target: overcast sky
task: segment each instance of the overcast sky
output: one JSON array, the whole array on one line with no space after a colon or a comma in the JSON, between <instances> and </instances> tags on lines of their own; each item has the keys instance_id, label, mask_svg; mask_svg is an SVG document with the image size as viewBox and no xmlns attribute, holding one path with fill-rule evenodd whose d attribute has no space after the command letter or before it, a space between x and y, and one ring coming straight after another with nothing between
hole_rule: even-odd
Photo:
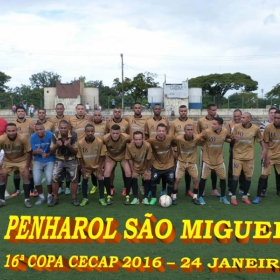
<instances>
[{"instance_id":1,"label":"overcast sky","mask_svg":"<svg viewBox=\"0 0 280 280\"><path fill-rule=\"evenodd\" d=\"M13 87L28 84L30 75L46 70L55 72L62 76L62 82L68 82L80 76L86 76L86 80L102 80L105 85L111 86L114 78L121 78L121 52L124 57L124 76L131 78L141 72L152 72L158 75L156 80L162 85L165 74L167 83L181 83L183 80L214 73L229 73L242 72L259 82L258 93L270 91L280 80L280 0L234 0L230 1L220 0L178 0L128 1L98 0L92 1L52 0L18 0L8 1L0 0L0 70L13 78L7 85Z\"/></svg>"}]
</instances>

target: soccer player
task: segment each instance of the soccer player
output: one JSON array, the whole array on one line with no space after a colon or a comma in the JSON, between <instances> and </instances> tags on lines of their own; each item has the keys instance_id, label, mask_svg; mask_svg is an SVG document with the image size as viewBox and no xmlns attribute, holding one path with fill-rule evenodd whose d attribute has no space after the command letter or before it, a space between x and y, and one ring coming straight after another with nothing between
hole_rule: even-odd
<instances>
[{"instance_id":1,"label":"soccer player","mask_svg":"<svg viewBox=\"0 0 280 280\"><path fill-rule=\"evenodd\" d=\"M214 118L217 114L217 106L214 104L212 103L207 105L207 114L206 116L199 119L197 125L198 134L199 133L206 129L210 129L212 126L212 122ZM219 197L220 197L220 195L216 187L217 181L217 177L216 172L212 171L211 173L212 189L212 195ZM203 152L204 148L202 147L201 151L202 155L201 158L203 158Z\"/></svg>"},{"instance_id":2,"label":"soccer player","mask_svg":"<svg viewBox=\"0 0 280 280\"><path fill-rule=\"evenodd\" d=\"M171 124L169 134L177 136L178 135L184 135L185 133L184 128L186 125L187 124L192 124L193 126L193 130L194 134L197 134L197 127L194 121L187 116L188 110L186 105L181 105L179 108L179 118L176 118ZM191 180L191 176L186 171L185 175L186 195L193 197L193 193L190 189ZM175 155L176 153L176 146L174 149Z\"/></svg>"},{"instance_id":3,"label":"soccer player","mask_svg":"<svg viewBox=\"0 0 280 280\"><path fill-rule=\"evenodd\" d=\"M39 109L38 110L38 122L42 123L45 128L45 130L47 130L53 132L55 131L55 128L54 123L51 122L46 120L46 109L42 108L41 108Z\"/></svg>"},{"instance_id":4,"label":"soccer player","mask_svg":"<svg viewBox=\"0 0 280 280\"><path fill-rule=\"evenodd\" d=\"M0 136L0 149L4 149L4 155L2 163L0 167L0 207L6 205L4 195L6 187L7 177L10 174L14 171L19 171L24 183L23 185L24 193L25 197L24 204L27 208L31 208L30 197L30 184L29 171L31 160L31 149L29 139L18 133L16 125L13 123L8 123L6 127L6 134Z\"/></svg>"},{"instance_id":5,"label":"soccer player","mask_svg":"<svg viewBox=\"0 0 280 280\"><path fill-rule=\"evenodd\" d=\"M113 118L108 120L106 124L106 129L107 133L109 133L112 126L112 125L117 124L120 126L121 133L125 133L128 134L128 126L129 126L127 121L126 120L122 118L122 112L120 108L116 107L113 111Z\"/></svg>"},{"instance_id":6,"label":"soccer player","mask_svg":"<svg viewBox=\"0 0 280 280\"><path fill-rule=\"evenodd\" d=\"M215 172L220 180L220 185L221 191L220 202L223 202L225 204L230 204L225 195L226 189L226 173L223 154L223 145L226 140L230 141L228 132L223 126L223 119L219 117L215 117L212 121L212 128L203 130L199 137L205 140L205 144L203 147L203 154L202 161L203 159L201 177L199 184L199 200L200 204L204 205L205 203L203 196L204 191L207 178L211 172Z\"/></svg>"},{"instance_id":7,"label":"soccer player","mask_svg":"<svg viewBox=\"0 0 280 280\"><path fill-rule=\"evenodd\" d=\"M94 136L95 130L94 126L91 124L87 124L85 128L85 137L78 141L78 152L77 157L79 160L82 172L83 178L82 187L83 199L80 206L86 206L89 202L87 197L88 183L88 179L92 173L95 173L95 177L99 178L98 179L99 189L99 203L103 206L107 205L104 198L104 184L102 172L103 163L104 163L106 149L104 145L102 140Z\"/></svg>"},{"instance_id":8,"label":"soccer player","mask_svg":"<svg viewBox=\"0 0 280 280\"><path fill-rule=\"evenodd\" d=\"M233 166L232 168L233 156L232 151L233 147L233 143L230 142L229 153L228 173L228 186L229 196L233 195L232 194L231 192L231 188L233 177ZM226 124L226 128L228 132L228 134L231 134L235 125L242 122L241 121L242 112L240 109L236 109L233 113L233 119ZM242 169L239 179L239 185L240 193L242 196L244 192L243 191L244 188L243 183L245 179L245 176L243 171ZM250 195L248 194L247 194L248 196Z\"/></svg>"},{"instance_id":9,"label":"soccer player","mask_svg":"<svg viewBox=\"0 0 280 280\"><path fill-rule=\"evenodd\" d=\"M273 123L274 121L274 116L276 110L278 110L274 107L272 107L269 109L268 116L269 114L269 119L262 122L260 126L260 131L262 135L263 135L265 127L269 124ZM280 187L280 177L278 176L277 175L276 166L274 165L275 176L276 180L276 192L278 195L277 186L278 184ZM268 176L266 179L266 182L262 191L261 194L262 197L266 197L266 192L268 180ZM279 194L280 196L280 193Z\"/></svg>"},{"instance_id":10,"label":"soccer player","mask_svg":"<svg viewBox=\"0 0 280 280\"><path fill-rule=\"evenodd\" d=\"M70 116L65 116L64 113L65 109L63 103L57 103L56 106L55 111L56 109L56 116L51 117L51 118L48 120L54 124L55 131L58 131L59 123L62 120L66 120L68 123L70 119ZM64 193L65 192L66 195L68 195L71 193L70 188L70 182L67 182L66 180L66 186L65 190L64 192L63 186L63 181L59 182L59 187L58 194Z\"/></svg>"},{"instance_id":11,"label":"soccer player","mask_svg":"<svg viewBox=\"0 0 280 280\"><path fill-rule=\"evenodd\" d=\"M110 133L105 135L103 139L103 143L105 144L107 151L105 162L104 177L104 183L106 188L107 194L107 205L112 205L113 201L111 194L110 185L110 177L111 173L115 166L118 161L121 165L125 173L124 184L128 194L131 186L131 172L129 164L127 160L125 160L125 156L126 146L129 141L130 143L130 136L126 134L120 132L120 126L116 124L110 128Z\"/></svg>"},{"instance_id":12,"label":"soccer player","mask_svg":"<svg viewBox=\"0 0 280 280\"><path fill-rule=\"evenodd\" d=\"M52 183L52 189L54 197L47 205L51 207L55 206L58 202L58 192L59 182L63 181L64 177L66 177L66 181L71 181L71 189L72 199L71 203L75 206L80 206L76 196L76 193L78 185L78 166L76 156L78 150L77 141L78 141L77 134L73 131L69 129L69 123L63 119L59 124L59 130L54 133L52 139L50 154L56 154L55 166L54 164Z\"/></svg>"},{"instance_id":13,"label":"soccer player","mask_svg":"<svg viewBox=\"0 0 280 280\"><path fill-rule=\"evenodd\" d=\"M37 122L35 125L35 133L31 134L30 142L34 161L33 166L33 175L35 188L38 190L39 197L35 205L42 205L45 201L45 197L43 192L42 183L42 176L44 172L47 186L48 194L48 203L50 203L52 199L52 175L54 166L55 156L50 154L50 149L53 133L50 131L45 129L44 123Z\"/></svg>"},{"instance_id":14,"label":"soccer player","mask_svg":"<svg viewBox=\"0 0 280 280\"><path fill-rule=\"evenodd\" d=\"M26 119L26 112L23 106L18 106L16 110L17 119L14 122L17 128L17 132L29 140L33 132L34 122L29 119ZM12 198L21 194L20 187L20 175L19 171L15 171L13 181L14 179L15 192L12 194ZM33 196L34 183L33 180L32 175L32 171L30 171L30 183L31 195Z\"/></svg>"},{"instance_id":15,"label":"soccer player","mask_svg":"<svg viewBox=\"0 0 280 280\"><path fill-rule=\"evenodd\" d=\"M276 175L276 182L280 180L280 110L275 110L273 114L274 116L274 122L268 124L265 127L263 135L265 145L267 153L264 160L261 176L260 175L258 186L257 195L252 202L256 204L260 203L262 194L265 187L267 183L267 179L270 174L271 167L274 166ZM280 195L280 185L277 183L277 195Z\"/></svg>"},{"instance_id":16,"label":"soccer player","mask_svg":"<svg viewBox=\"0 0 280 280\"><path fill-rule=\"evenodd\" d=\"M261 143L262 149L261 158L264 159L265 157L266 149L259 127L251 123L252 115L248 112L244 112L241 117L241 123L236 125L235 126L232 133L231 138L233 142L233 172L232 191L231 204L237 206L236 195L236 191L238 183L238 179L243 168L245 176L244 187L244 193L242 197L242 201L246 204L251 204L248 198L247 194L250 188L251 183L251 179L253 175L254 165L254 148L255 140Z\"/></svg>"},{"instance_id":17,"label":"soccer player","mask_svg":"<svg viewBox=\"0 0 280 280\"><path fill-rule=\"evenodd\" d=\"M138 191L138 180L139 176L142 176L144 183L144 195L143 204L149 205L148 194L150 190L151 180L151 164L152 152L151 147L149 143L143 140L144 136L141 131L137 131L133 133L133 143L128 144L126 150L125 159L128 160L132 173L132 183L133 195L134 197L131 203L129 201L129 195L126 195L126 199L125 203L134 205L139 204Z\"/></svg>"},{"instance_id":18,"label":"soccer player","mask_svg":"<svg viewBox=\"0 0 280 280\"><path fill-rule=\"evenodd\" d=\"M167 126L160 122L157 126L157 134L155 138L151 138L147 140L151 145L153 154L152 166L151 185L152 199L151 197L150 205L154 205L157 201L156 194L157 189L157 185L162 177L165 177L166 182L168 186L167 189L167 193L171 198L171 193L175 194L178 192L176 191L173 192L174 176L174 160L172 148L172 144L175 136L167 135ZM173 199L172 202L173 205L176 205L177 200Z\"/></svg>"},{"instance_id":19,"label":"soccer player","mask_svg":"<svg viewBox=\"0 0 280 280\"><path fill-rule=\"evenodd\" d=\"M177 146L177 150L178 160L176 165L175 174L174 190L178 191L178 187L180 182L180 180L185 173L188 172L193 180L193 184L194 193L192 198L192 202L196 205L200 205L197 195L198 193L198 169L196 164L197 150L197 146L204 144L204 141L200 139L200 137L194 134L194 125L190 123L185 125L184 130L184 135L180 134L175 137L175 142ZM173 200L176 199L176 194L173 194Z\"/></svg>"}]
</instances>

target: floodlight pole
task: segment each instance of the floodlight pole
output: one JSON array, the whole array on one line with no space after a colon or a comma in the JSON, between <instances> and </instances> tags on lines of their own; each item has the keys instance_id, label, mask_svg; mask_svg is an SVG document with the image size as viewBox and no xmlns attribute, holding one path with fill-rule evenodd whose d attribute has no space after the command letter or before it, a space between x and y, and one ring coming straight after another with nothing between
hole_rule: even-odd
<instances>
[{"instance_id":1,"label":"floodlight pole","mask_svg":"<svg viewBox=\"0 0 280 280\"><path fill-rule=\"evenodd\" d=\"M121 56L121 60L122 72L122 111L124 111L124 91L123 76L123 54L119 55Z\"/></svg>"}]
</instances>

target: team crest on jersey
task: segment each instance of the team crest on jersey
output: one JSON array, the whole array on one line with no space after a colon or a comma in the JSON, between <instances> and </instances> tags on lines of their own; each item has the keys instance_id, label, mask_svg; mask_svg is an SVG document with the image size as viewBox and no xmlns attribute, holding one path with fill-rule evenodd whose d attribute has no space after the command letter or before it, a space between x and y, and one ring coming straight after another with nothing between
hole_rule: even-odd
<instances>
[{"instance_id":1,"label":"team crest on jersey","mask_svg":"<svg viewBox=\"0 0 280 280\"><path fill-rule=\"evenodd\" d=\"M180 129L181 129L181 125L176 126Z\"/></svg>"},{"instance_id":2,"label":"team crest on jersey","mask_svg":"<svg viewBox=\"0 0 280 280\"><path fill-rule=\"evenodd\" d=\"M152 124L151 127L151 129L154 129L154 124Z\"/></svg>"},{"instance_id":3,"label":"team crest on jersey","mask_svg":"<svg viewBox=\"0 0 280 280\"><path fill-rule=\"evenodd\" d=\"M94 152L97 152L98 151L98 147L94 147Z\"/></svg>"},{"instance_id":4,"label":"team crest on jersey","mask_svg":"<svg viewBox=\"0 0 280 280\"><path fill-rule=\"evenodd\" d=\"M131 121L132 124L136 124L136 121L134 120Z\"/></svg>"},{"instance_id":5,"label":"team crest on jersey","mask_svg":"<svg viewBox=\"0 0 280 280\"><path fill-rule=\"evenodd\" d=\"M205 124L205 129L208 129L209 128L208 124Z\"/></svg>"}]
</instances>

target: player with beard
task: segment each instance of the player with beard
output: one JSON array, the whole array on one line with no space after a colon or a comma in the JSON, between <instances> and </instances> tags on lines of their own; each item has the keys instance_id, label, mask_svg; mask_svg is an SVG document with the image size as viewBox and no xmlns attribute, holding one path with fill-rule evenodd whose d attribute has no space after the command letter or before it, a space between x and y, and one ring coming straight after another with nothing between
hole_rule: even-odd
<instances>
[{"instance_id":1,"label":"player with beard","mask_svg":"<svg viewBox=\"0 0 280 280\"><path fill-rule=\"evenodd\" d=\"M126 150L125 159L129 161L130 168L132 172L132 183L133 195L134 197L131 203L129 201L129 195L126 196L126 204L130 204L132 205L139 204L138 193L138 180L139 176L142 176L144 183L144 195L143 204L149 205L148 199L148 195L150 190L151 180L151 164L152 152L151 147L149 143L143 140L143 133L139 131L133 132L133 143L127 144Z\"/></svg>"},{"instance_id":2,"label":"player with beard","mask_svg":"<svg viewBox=\"0 0 280 280\"><path fill-rule=\"evenodd\" d=\"M54 127L55 131L58 131L59 122L62 120L66 120L68 123L70 119L70 116L65 116L64 113L65 109L63 103L57 103L56 106L55 111L56 109L56 116L51 117L48 121L54 124ZM70 188L70 183L72 182L67 182L66 180L66 187L64 192L63 185L63 181L61 182L59 182L59 187L58 194L61 194L65 192L66 195L68 195L71 193Z\"/></svg>"},{"instance_id":3,"label":"player with beard","mask_svg":"<svg viewBox=\"0 0 280 280\"><path fill-rule=\"evenodd\" d=\"M59 182L63 180L65 176L67 181L71 181L71 189L72 199L71 203L75 206L79 206L79 203L77 199L76 195L78 184L78 166L76 156L78 150L78 146L77 141L78 141L77 134L69 129L69 123L63 119L59 124L59 130L54 133L52 139L50 154L55 154L56 156L55 165L54 165L52 181L52 191L54 196L52 200L47 205L51 207L55 206L58 202L58 192Z\"/></svg>"},{"instance_id":4,"label":"player with beard","mask_svg":"<svg viewBox=\"0 0 280 280\"><path fill-rule=\"evenodd\" d=\"M0 167L0 207L6 205L4 195L6 187L7 177L10 174L14 171L19 171L24 183L23 185L24 193L25 197L24 204L27 208L31 208L30 197L30 184L29 171L31 160L31 149L30 145L29 138L25 137L17 132L17 126L13 123L8 123L6 127L6 134L0 136L0 149L4 149L4 155L2 163Z\"/></svg>"},{"instance_id":5,"label":"player with beard","mask_svg":"<svg viewBox=\"0 0 280 280\"><path fill-rule=\"evenodd\" d=\"M199 119L197 125L197 129L198 133L200 133L204 130L207 129L211 129L213 120L217 114L217 106L214 104L208 104L207 107L207 114L206 116ZM220 197L220 195L216 187L217 181L217 176L216 172L212 171L211 174L212 188L212 192L211 194L217 197ZM201 160L203 157L203 152L204 148L202 146L201 151Z\"/></svg>"},{"instance_id":6,"label":"player with beard","mask_svg":"<svg viewBox=\"0 0 280 280\"><path fill-rule=\"evenodd\" d=\"M17 128L17 132L29 140L33 132L34 122L29 119L26 119L26 112L23 106L19 106L16 108L16 112L17 118L14 122ZM20 175L19 171L15 171L13 181L14 179L15 192L12 194L12 198L21 194L20 187ZM33 181L32 172L30 169L30 186L31 194L29 195L33 196L34 183Z\"/></svg>"},{"instance_id":7,"label":"player with beard","mask_svg":"<svg viewBox=\"0 0 280 280\"><path fill-rule=\"evenodd\" d=\"M126 146L129 141L130 143L130 136L124 133L120 133L120 126L116 124L110 128L110 133L105 135L103 139L103 143L105 144L107 151L105 162L104 177L104 181L108 196L107 197L107 204L110 205L114 202L110 193L110 176L117 162L120 162L121 166L125 172L125 176L124 183L126 190L128 193L131 186L131 172L129 164L125 157Z\"/></svg>"},{"instance_id":8,"label":"player with beard","mask_svg":"<svg viewBox=\"0 0 280 280\"><path fill-rule=\"evenodd\" d=\"M55 127L53 123L49 121L47 121L46 116L46 109L42 108L38 109L38 121L36 121L42 123L45 128L45 130L47 130L53 132L55 131Z\"/></svg>"},{"instance_id":9,"label":"player with beard","mask_svg":"<svg viewBox=\"0 0 280 280\"><path fill-rule=\"evenodd\" d=\"M103 206L107 205L104 198L104 184L102 170L103 165L105 157L106 148L103 144L103 141L95 136L95 127L91 124L87 124L85 128L85 138L79 140L78 145L78 152L77 157L79 160L82 171L83 178L82 187L83 199L80 206L85 206L89 202L87 197L88 181L89 178L92 173L95 173L95 177L98 178L99 190L99 203Z\"/></svg>"},{"instance_id":10,"label":"player with beard","mask_svg":"<svg viewBox=\"0 0 280 280\"><path fill-rule=\"evenodd\" d=\"M197 134L197 127L194 121L187 116L188 110L186 105L181 105L179 108L179 118L176 118L171 124L169 134L177 136L178 135L183 135L185 134L184 127L188 124L194 125L193 126L193 130L194 134ZM185 176L186 195L190 195L188 196L193 197L193 193L190 189L191 179L191 177L187 171L186 170L185 175ZM177 151L175 146L173 149L176 157L177 155L176 156Z\"/></svg>"}]
</instances>

